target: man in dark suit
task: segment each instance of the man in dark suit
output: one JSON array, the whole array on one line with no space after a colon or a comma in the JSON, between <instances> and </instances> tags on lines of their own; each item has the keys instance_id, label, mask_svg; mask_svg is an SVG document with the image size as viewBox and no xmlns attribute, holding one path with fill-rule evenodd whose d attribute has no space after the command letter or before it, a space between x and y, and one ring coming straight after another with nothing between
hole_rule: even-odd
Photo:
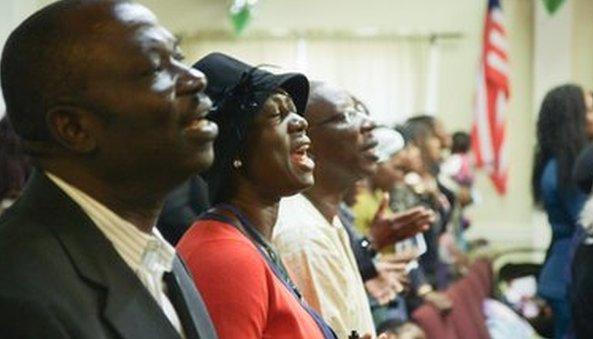
<instances>
[{"instance_id":1,"label":"man in dark suit","mask_svg":"<svg viewBox=\"0 0 593 339\"><path fill-rule=\"evenodd\" d=\"M2 55L0 76L8 115L25 148L32 156L36 169L21 197L0 219L0 338L217 338L208 313L182 262L154 227L165 197L170 190L209 166L213 159L212 143L217 133L217 126L204 118L212 105L203 92L207 82L203 74L180 63L176 39L159 24L149 10L132 2L67 0L47 6L30 17L11 33Z\"/></svg>"}]
</instances>

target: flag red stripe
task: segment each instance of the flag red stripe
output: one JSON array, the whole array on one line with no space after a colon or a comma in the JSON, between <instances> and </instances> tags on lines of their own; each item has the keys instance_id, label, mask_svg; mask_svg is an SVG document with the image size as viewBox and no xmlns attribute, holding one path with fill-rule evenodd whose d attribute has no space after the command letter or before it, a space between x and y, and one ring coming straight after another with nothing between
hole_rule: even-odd
<instances>
[{"instance_id":1,"label":"flag red stripe","mask_svg":"<svg viewBox=\"0 0 593 339\"><path fill-rule=\"evenodd\" d=\"M506 49L506 30L500 18L502 14L500 4L496 1L489 1L490 5L485 19L482 52L482 62L479 70L481 74L478 78L482 83L478 84L475 106L474 123L472 127L472 142L477 164L487 170L495 187L500 194L504 194L507 189L508 170L504 153L505 149L505 112L510 93L509 84L508 63L509 59Z\"/></svg>"}]
</instances>

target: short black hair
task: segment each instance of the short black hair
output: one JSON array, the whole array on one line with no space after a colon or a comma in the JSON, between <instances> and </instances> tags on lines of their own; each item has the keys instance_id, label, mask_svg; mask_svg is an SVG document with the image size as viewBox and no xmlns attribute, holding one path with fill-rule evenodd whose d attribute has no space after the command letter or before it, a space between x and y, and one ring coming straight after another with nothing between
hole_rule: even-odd
<instances>
[{"instance_id":1,"label":"short black hair","mask_svg":"<svg viewBox=\"0 0 593 339\"><path fill-rule=\"evenodd\" d=\"M433 129L434 131L436 123L436 118L433 116L426 114L418 114L407 119L406 122L408 124L412 124L416 125L419 124L427 126Z\"/></svg>"},{"instance_id":2,"label":"short black hair","mask_svg":"<svg viewBox=\"0 0 593 339\"><path fill-rule=\"evenodd\" d=\"M405 135L413 142L419 145L423 143L427 138L431 136L436 135L434 127L434 118L427 116L418 116L407 119L402 128Z\"/></svg>"},{"instance_id":3,"label":"short black hair","mask_svg":"<svg viewBox=\"0 0 593 339\"><path fill-rule=\"evenodd\" d=\"M38 141L47 141L51 140L46 120L46 112L61 100L76 100L81 98L80 93L87 85L85 56L89 53L89 42L94 40L89 34L94 28L73 24L72 15L83 6L102 2L97 0L62 0L42 8L24 21L11 33L6 42L0 63L0 79L8 116L17 134L25 140ZM108 1L115 4L123 1Z\"/></svg>"},{"instance_id":4,"label":"short black hair","mask_svg":"<svg viewBox=\"0 0 593 339\"><path fill-rule=\"evenodd\" d=\"M471 144L471 138L469 134L463 131L458 131L453 134L452 139L452 147L451 152L454 153L466 153L470 150Z\"/></svg>"}]
</instances>

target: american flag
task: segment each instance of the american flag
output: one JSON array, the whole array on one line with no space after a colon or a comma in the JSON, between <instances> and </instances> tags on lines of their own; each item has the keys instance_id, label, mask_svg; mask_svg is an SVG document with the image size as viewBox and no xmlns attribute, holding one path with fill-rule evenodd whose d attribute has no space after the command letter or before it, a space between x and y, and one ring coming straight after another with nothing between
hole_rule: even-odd
<instances>
[{"instance_id":1,"label":"american flag","mask_svg":"<svg viewBox=\"0 0 593 339\"><path fill-rule=\"evenodd\" d=\"M505 194L507 189L508 163L506 152L505 123L505 114L510 93L509 88L509 72L506 33L503 21L503 15L499 0L489 0L484 30L482 55L480 61L475 102L474 120L472 128L472 144L477 166L485 168L493 182L499 194Z\"/></svg>"}]
</instances>

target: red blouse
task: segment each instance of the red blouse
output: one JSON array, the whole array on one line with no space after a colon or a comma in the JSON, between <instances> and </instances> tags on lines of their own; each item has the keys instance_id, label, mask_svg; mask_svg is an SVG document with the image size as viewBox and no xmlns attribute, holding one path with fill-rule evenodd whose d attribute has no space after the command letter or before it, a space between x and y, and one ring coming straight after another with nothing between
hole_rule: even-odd
<instances>
[{"instance_id":1,"label":"red blouse","mask_svg":"<svg viewBox=\"0 0 593 339\"><path fill-rule=\"evenodd\" d=\"M185 261L204 300L217 331L219 338L243 338L247 339L272 338L324 338L314 319L310 316L276 276L253 243L236 228L224 222L212 220L198 220L182 238L178 245L178 251Z\"/></svg>"}]
</instances>

